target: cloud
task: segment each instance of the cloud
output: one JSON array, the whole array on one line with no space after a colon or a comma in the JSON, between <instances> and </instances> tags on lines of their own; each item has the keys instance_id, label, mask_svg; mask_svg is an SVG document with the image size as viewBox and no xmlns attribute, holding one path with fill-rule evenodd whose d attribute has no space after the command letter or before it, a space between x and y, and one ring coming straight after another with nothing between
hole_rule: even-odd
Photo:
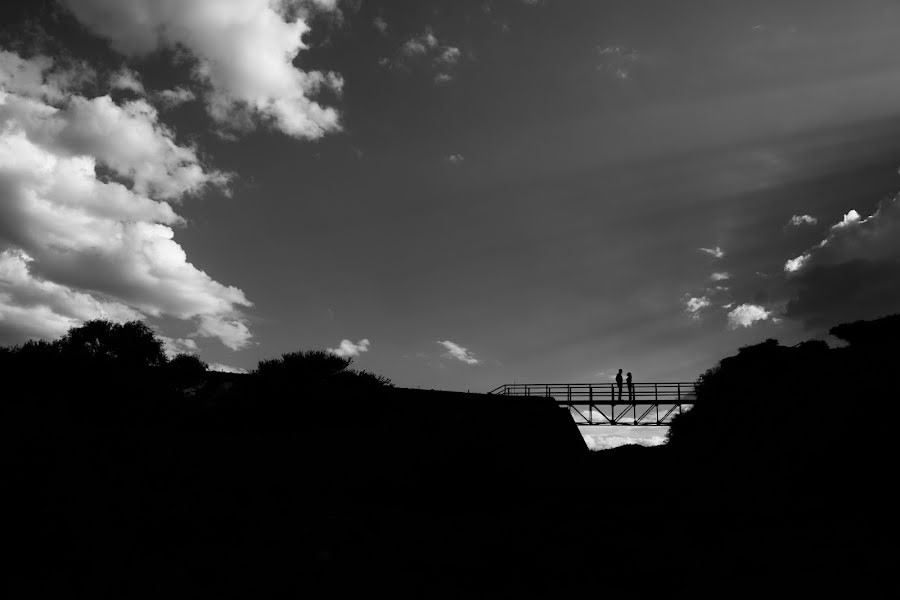
<instances>
[{"instance_id":1,"label":"cloud","mask_svg":"<svg viewBox=\"0 0 900 600\"><path fill-rule=\"evenodd\" d=\"M94 33L108 39L117 51L131 57L145 57L163 49L176 50L193 62L193 78L203 92L209 114L227 131L247 131L263 123L296 138L315 139L340 128L339 115L335 109L323 106L312 99L324 88L340 93L344 82L337 73L299 70L293 63L305 46L301 38L308 30L303 7L334 10L337 2L320 0L310 3L291 1L247 0L62 0L76 18Z\"/></svg>"},{"instance_id":2,"label":"cloud","mask_svg":"<svg viewBox=\"0 0 900 600\"><path fill-rule=\"evenodd\" d=\"M58 66L47 56L36 56L27 60L12 52L0 50L0 89L10 93L57 103L66 97L64 90L96 79L96 73L88 67L78 64L65 69Z\"/></svg>"},{"instance_id":3,"label":"cloud","mask_svg":"<svg viewBox=\"0 0 900 600\"><path fill-rule=\"evenodd\" d=\"M426 28L423 33L406 41L401 48L401 53L408 56L424 55L431 51L439 48L439 43L436 37L430 28Z\"/></svg>"},{"instance_id":4,"label":"cloud","mask_svg":"<svg viewBox=\"0 0 900 600\"><path fill-rule=\"evenodd\" d=\"M449 66L455 65L460 61L461 53L459 49L455 47L444 47L435 60L438 63Z\"/></svg>"},{"instance_id":5,"label":"cloud","mask_svg":"<svg viewBox=\"0 0 900 600\"><path fill-rule=\"evenodd\" d=\"M725 252L719 247L717 246L714 248L699 248L699 250L712 256L717 259L721 259L725 256Z\"/></svg>"},{"instance_id":6,"label":"cloud","mask_svg":"<svg viewBox=\"0 0 900 600\"><path fill-rule=\"evenodd\" d=\"M750 304L742 304L728 312L728 321L730 329L736 329L740 327L748 328L758 321L768 320L773 315L761 306Z\"/></svg>"},{"instance_id":7,"label":"cloud","mask_svg":"<svg viewBox=\"0 0 900 600\"><path fill-rule=\"evenodd\" d=\"M452 164L457 164L461 163L466 159L463 155L458 153L454 153L447 156L446 161Z\"/></svg>"},{"instance_id":8,"label":"cloud","mask_svg":"<svg viewBox=\"0 0 900 600\"><path fill-rule=\"evenodd\" d=\"M239 308L252 306L240 289L218 283L189 262L183 249L174 241L173 227L184 223L166 200L179 200L225 182L226 176L203 167L194 149L177 144L173 133L158 122L156 111L143 100L117 104L108 96L89 99L71 92L66 86L79 78L59 70L48 57L36 57L29 61L5 59L29 77L6 77L0 85L0 250L4 251L5 273L0 311L0 335L7 337L55 337L71 326L92 318L124 320L147 316L197 320L197 335L215 336L232 349L245 346L251 337ZM116 177L98 175L98 168Z\"/></svg>"},{"instance_id":9,"label":"cloud","mask_svg":"<svg viewBox=\"0 0 900 600\"><path fill-rule=\"evenodd\" d=\"M685 310L695 319L700 319L699 314L702 309L709 307L711 303L708 297L704 296L702 297L690 297L685 302Z\"/></svg>"},{"instance_id":10,"label":"cloud","mask_svg":"<svg viewBox=\"0 0 900 600\"><path fill-rule=\"evenodd\" d=\"M111 75L109 81L110 89L117 90L128 90L143 96L146 92L140 77L137 73L125 67Z\"/></svg>"},{"instance_id":11,"label":"cloud","mask_svg":"<svg viewBox=\"0 0 900 600\"><path fill-rule=\"evenodd\" d=\"M373 25L379 32L386 35L389 28L389 25L385 19L379 16L373 20Z\"/></svg>"},{"instance_id":12,"label":"cloud","mask_svg":"<svg viewBox=\"0 0 900 600\"><path fill-rule=\"evenodd\" d=\"M803 214L805 215L793 215L790 220L790 225L794 226L811 225L815 225L818 221L816 217L809 215Z\"/></svg>"},{"instance_id":13,"label":"cloud","mask_svg":"<svg viewBox=\"0 0 900 600\"><path fill-rule=\"evenodd\" d=\"M446 84L453 80L452 71L457 68L462 58L462 53L459 48L453 46L441 44L430 27L426 27L423 33L409 39L400 46L397 58L392 61L388 59L383 59L378 63L387 66L409 70L416 64L429 64L440 71L434 77L435 84Z\"/></svg>"},{"instance_id":14,"label":"cloud","mask_svg":"<svg viewBox=\"0 0 900 600\"><path fill-rule=\"evenodd\" d=\"M475 365L480 363L480 360L476 358L473 354L469 352L467 348L461 346L451 341L438 341L448 352L444 356L463 362L469 365Z\"/></svg>"},{"instance_id":15,"label":"cloud","mask_svg":"<svg viewBox=\"0 0 900 600\"><path fill-rule=\"evenodd\" d=\"M332 348L328 348L328 352L344 358L360 356L360 353L368 352L370 344L369 339L363 339L356 343L354 343L348 339L343 339L337 349Z\"/></svg>"},{"instance_id":16,"label":"cloud","mask_svg":"<svg viewBox=\"0 0 900 600\"><path fill-rule=\"evenodd\" d=\"M163 90L154 94L154 98L156 102L166 109L170 109L185 103L196 99L195 93L183 87L177 87L174 89L169 89Z\"/></svg>"},{"instance_id":17,"label":"cloud","mask_svg":"<svg viewBox=\"0 0 900 600\"><path fill-rule=\"evenodd\" d=\"M596 70L612 74L617 79L624 80L630 78L633 67L640 61L640 54L637 50L631 49L616 45L617 46L597 46L594 51L602 61L597 65Z\"/></svg>"},{"instance_id":18,"label":"cloud","mask_svg":"<svg viewBox=\"0 0 900 600\"><path fill-rule=\"evenodd\" d=\"M716 281L722 281L730 279L731 275L727 272L714 272L710 277L711 280Z\"/></svg>"},{"instance_id":19,"label":"cloud","mask_svg":"<svg viewBox=\"0 0 900 600\"><path fill-rule=\"evenodd\" d=\"M842 221L839 222L832 226L833 230L837 229L841 229L853 226L862 223L861 218L859 214L856 210L851 210L844 215Z\"/></svg>"},{"instance_id":20,"label":"cloud","mask_svg":"<svg viewBox=\"0 0 900 600\"><path fill-rule=\"evenodd\" d=\"M793 259L787 260L784 266L784 271L788 273L793 273L800 270L809 259L810 259L811 255L807 253L808 254L803 254Z\"/></svg>"},{"instance_id":21,"label":"cloud","mask_svg":"<svg viewBox=\"0 0 900 600\"><path fill-rule=\"evenodd\" d=\"M174 339L157 333L157 337L163 342L164 351L166 355L170 359L179 354L190 354L195 355L199 353L199 349L195 340L188 338L182 338Z\"/></svg>"},{"instance_id":22,"label":"cloud","mask_svg":"<svg viewBox=\"0 0 900 600\"><path fill-rule=\"evenodd\" d=\"M652 433L643 431L639 428L616 427L617 432L613 433L582 434L583 439L590 450L605 450L627 445L656 446L661 445L665 443L665 436L658 433L658 429Z\"/></svg>"},{"instance_id":23,"label":"cloud","mask_svg":"<svg viewBox=\"0 0 900 600\"><path fill-rule=\"evenodd\" d=\"M107 319L115 321L124 321L142 318L141 314L120 302L82 292L33 275L30 268L33 259L21 250L9 249L0 253L0 343L14 343L33 338L55 339L63 335L72 327L93 319Z\"/></svg>"},{"instance_id":24,"label":"cloud","mask_svg":"<svg viewBox=\"0 0 900 600\"><path fill-rule=\"evenodd\" d=\"M837 223L829 229L829 233L820 243L805 251L802 263L793 271L787 282L790 299L786 307L786 316L801 321L808 327L829 327L845 321L874 318L897 312L900 305L900 195L880 203L876 212L863 219L856 210L851 210Z\"/></svg>"}]
</instances>

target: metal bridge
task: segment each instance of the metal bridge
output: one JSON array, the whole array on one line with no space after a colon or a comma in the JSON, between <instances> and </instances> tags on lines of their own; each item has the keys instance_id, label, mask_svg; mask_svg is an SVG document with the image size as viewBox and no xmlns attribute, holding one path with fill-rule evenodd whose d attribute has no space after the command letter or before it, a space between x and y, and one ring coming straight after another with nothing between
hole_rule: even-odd
<instances>
[{"instance_id":1,"label":"metal bridge","mask_svg":"<svg viewBox=\"0 0 900 600\"><path fill-rule=\"evenodd\" d=\"M505 384L494 389L489 394L509 396L533 396L554 398L558 405L568 409L578 426L609 426L624 425L667 426L675 414L680 414L694 405L696 400L695 384L686 382L666 383L634 383L630 391L625 384L620 388L614 383L570 384Z\"/></svg>"}]
</instances>

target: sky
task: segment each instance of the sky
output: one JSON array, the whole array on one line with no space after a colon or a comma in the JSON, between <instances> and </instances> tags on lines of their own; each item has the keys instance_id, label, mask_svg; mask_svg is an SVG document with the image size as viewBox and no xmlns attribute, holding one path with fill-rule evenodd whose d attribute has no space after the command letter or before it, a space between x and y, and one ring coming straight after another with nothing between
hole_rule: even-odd
<instances>
[{"instance_id":1,"label":"sky","mask_svg":"<svg viewBox=\"0 0 900 600\"><path fill-rule=\"evenodd\" d=\"M608 382L621 367L638 381L690 381L741 346L776 338L787 344L822 337L837 323L897 313L900 306L900 4L892 0L623 1L501 0L458 1L282 0L41 0L6 2L0 32L0 344L55 337L90 318L144 319L162 335L170 352L196 352L216 369L252 369L259 360L302 349L329 349L406 387L487 391L505 383ZM635 437L658 441L661 431L639 429Z\"/></svg>"}]
</instances>

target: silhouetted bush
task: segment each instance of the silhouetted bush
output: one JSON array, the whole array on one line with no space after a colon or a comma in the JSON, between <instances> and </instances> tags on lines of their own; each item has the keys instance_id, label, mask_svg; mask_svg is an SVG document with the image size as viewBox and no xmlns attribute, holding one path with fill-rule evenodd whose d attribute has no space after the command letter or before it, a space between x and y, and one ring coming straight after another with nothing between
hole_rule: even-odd
<instances>
[{"instance_id":1,"label":"silhouetted bush","mask_svg":"<svg viewBox=\"0 0 900 600\"><path fill-rule=\"evenodd\" d=\"M872 321L839 325L830 332L849 343L845 347L830 348L824 341L814 340L787 347L773 340L740 349L737 355L726 358L699 378L697 385L698 402L692 410L675 417L668 431L668 443L673 450L692 452L705 463L722 465L720 471L724 477L743 477L748 470L757 472L760 477L775 477L776 473L820 475L837 470L859 477L890 452L891 432L883 414L900 396L900 383L893 373L900 355L900 318L894 316ZM853 440L842 433L853 423L864 424L865 435Z\"/></svg>"},{"instance_id":2,"label":"silhouetted bush","mask_svg":"<svg viewBox=\"0 0 900 600\"><path fill-rule=\"evenodd\" d=\"M201 379L205 376L208 370L208 364L200 359L197 355L181 353L169 360L165 366L165 370L168 376L180 381L189 381Z\"/></svg>"}]
</instances>

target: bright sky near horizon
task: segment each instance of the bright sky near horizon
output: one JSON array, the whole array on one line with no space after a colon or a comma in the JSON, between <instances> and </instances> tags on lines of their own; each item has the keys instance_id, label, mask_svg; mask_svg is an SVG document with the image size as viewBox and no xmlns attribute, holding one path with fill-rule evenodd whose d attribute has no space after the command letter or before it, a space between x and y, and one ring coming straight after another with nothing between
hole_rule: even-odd
<instances>
[{"instance_id":1,"label":"bright sky near horizon","mask_svg":"<svg viewBox=\"0 0 900 600\"><path fill-rule=\"evenodd\" d=\"M900 4L891 0L684 0L461 0L452 2L349 0L43 0L5 3L0 35L0 344L55 337L88 318L147 318L174 351L196 352L215 367L251 369L258 360L298 349L329 348L402 386L485 391L507 382L608 382L619 367L634 373L636 381L688 381L743 345L774 337L786 343L822 336L835 323L896 313L900 304L900 135ZM653 440L659 430L615 433Z\"/></svg>"}]
</instances>

